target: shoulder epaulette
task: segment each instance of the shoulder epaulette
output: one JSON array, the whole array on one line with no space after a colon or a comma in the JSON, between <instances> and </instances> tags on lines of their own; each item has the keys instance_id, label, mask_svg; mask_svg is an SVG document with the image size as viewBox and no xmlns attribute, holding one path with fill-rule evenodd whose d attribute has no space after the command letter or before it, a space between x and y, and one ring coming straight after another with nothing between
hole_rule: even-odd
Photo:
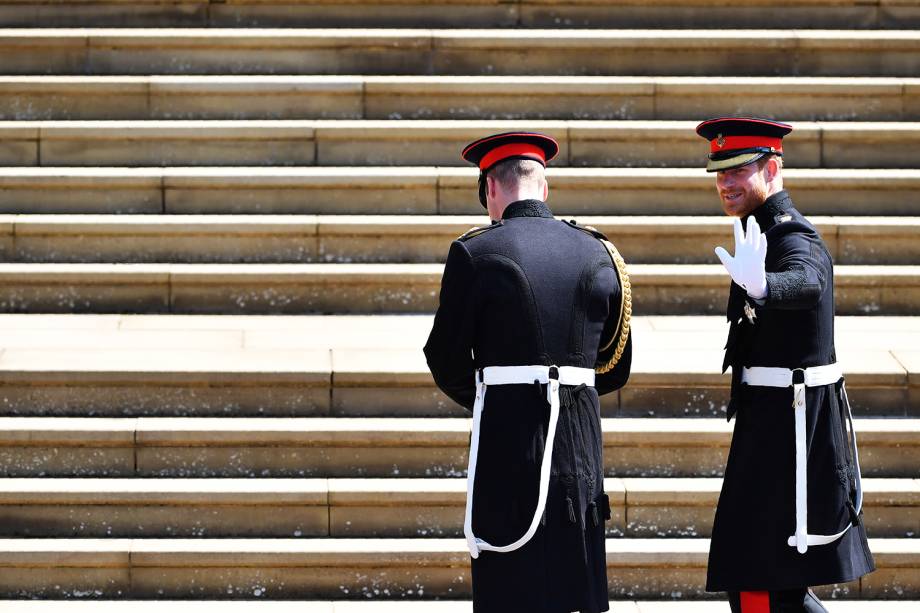
<instances>
[{"instance_id":1,"label":"shoulder epaulette","mask_svg":"<svg viewBox=\"0 0 920 613\"><path fill-rule=\"evenodd\" d=\"M462 241L470 239L480 235L491 229L492 229L500 225L500 223L494 223L486 226L476 227L472 228L465 233L458 237L456 240L460 240Z\"/></svg>"},{"instance_id":2,"label":"shoulder epaulette","mask_svg":"<svg viewBox=\"0 0 920 613\"><path fill-rule=\"evenodd\" d=\"M574 220L565 220L566 224L573 228L581 231L603 241L609 241L608 237L602 232L591 226L580 225Z\"/></svg>"}]
</instances>

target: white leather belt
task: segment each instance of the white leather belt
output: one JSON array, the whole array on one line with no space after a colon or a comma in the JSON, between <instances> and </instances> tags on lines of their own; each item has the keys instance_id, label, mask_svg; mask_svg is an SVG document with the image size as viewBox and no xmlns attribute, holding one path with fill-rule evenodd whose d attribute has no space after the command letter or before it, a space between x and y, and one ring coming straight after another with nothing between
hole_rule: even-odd
<instances>
[{"instance_id":1,"label":"white leather belt","mask_svg":"<svg viewBox=\"0 0 920 613\"><path fill-rule=\"evenodd\" d=\"M476 395L473 412L472 433L468 467L466 508L464 526L464 532L471 556L476 559L480 552L485 550L504 553L516 550L529 542L536 532L546 505L553 448L560 408L559 385L578 385L595 386L595 373L593 369L563 366L537 366L498 366L488 367L476 372ZM479 443L480 426L486 390L489 385L532 384L536 381L547 386L547 400L550 405L550 415L545 446L541 465L538 501L531 524L525 534L510 544L498 546L487 543L473 534L472 525L473 495Z\"/></svg>"},{"instance_id":2,"label":"white leather belt","mask_svg":"<svg viewBox=\"0 0 920 613\"><path fill-rule=\"evenodd\" d=\"M807 533L807 437L806 388L834 384L843 378L842 369L836 364L822 366L796 369L765 367L743 368L742 381L749 385L783 388L791 387L793 391L793 407L795 411L796 497L796 525L795 534L789 537L788 544L804 554L810 545L822 545L832 543L844 535L853 526L852 522L842 531L833 535L812 535ZM856 515L861 511L862 503L861 473L859 465L857 444L851 409L844 384L842 388L844 401L848 412L848 420L852 437L852 451L856 467L857 502L856 507Z\"/></svg>"}]
</instances>

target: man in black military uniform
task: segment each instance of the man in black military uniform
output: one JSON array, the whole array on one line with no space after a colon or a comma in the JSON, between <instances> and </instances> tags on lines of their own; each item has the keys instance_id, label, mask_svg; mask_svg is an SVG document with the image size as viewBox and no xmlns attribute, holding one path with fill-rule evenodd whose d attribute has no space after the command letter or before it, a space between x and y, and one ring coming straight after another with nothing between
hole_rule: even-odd
<instances>
[{"instance_id":1,"label":"man in black military uniform","mask_svg":"<svg viewBox=\"0 0 920 613\"><path fill-rule=\"evenodd\" d=\"M558 144L548 136L532 133L506 133L478 140L464 149L462 158L480 167L480 201L487 209L493 224L470 231L451 244L444 271L439 306L425 352L435 382L452 399L473 412L465 533L472 559L473 607L476 612L568 613L575 610L590 613L608 610L604 523L610 517L609 502L603 490L602 440L598 396L621 388L628 378L631 360L629 284L622 258L598 231L556 219L545 202L548 192L543 166L558 152Z\"/></svg>"},{"instance_id":2,"label":"man in black military uniform","mask_svg":"<svg viewBox=\"0 0 920 613\"><path fill-rule=\"evenodd\" d=\"M792 130L790 125L753 118L719 118L700 123L696 133L710 141L708 171L717 173L717 188L725 214L735 218L735 255L717 247L716 252L732 279L727 310L730 327L722 371L732 366L732 385L728 416L737 418L713 528L708 568L707 591L726 591L734 613L820 612L826 610L808 587L852 581L875 569L861 516L862 497L856 440L845 387L834 348L834 282L832 258L816 228L795 208L782 183L782 138Z\"/></svg>"}]
</instances>

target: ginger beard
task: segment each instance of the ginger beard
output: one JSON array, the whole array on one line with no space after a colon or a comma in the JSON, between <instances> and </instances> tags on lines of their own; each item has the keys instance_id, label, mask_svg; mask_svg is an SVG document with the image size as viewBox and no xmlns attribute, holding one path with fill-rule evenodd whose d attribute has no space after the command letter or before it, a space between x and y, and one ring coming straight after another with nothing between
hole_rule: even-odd
<instances>
[{"instance_id":1,"label":"ginger beard","mask_svg":"<svg viewBox=\"0 0 920 613\"><path fill-rule=\"evenodd\" d=\"M743 217L752 212L766 201L768 190L764 169L757 161L743 166L718 172L716 184L723 210L728 216L737 217Z\"/></svg>"}]
</instances>

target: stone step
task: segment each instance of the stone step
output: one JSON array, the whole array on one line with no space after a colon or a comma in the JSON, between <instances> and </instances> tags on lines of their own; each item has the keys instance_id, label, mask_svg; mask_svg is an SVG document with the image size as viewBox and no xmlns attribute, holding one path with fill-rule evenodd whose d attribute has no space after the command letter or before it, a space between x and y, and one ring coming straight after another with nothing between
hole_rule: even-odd
<instances>
[{"instance_id":1,"label":"stone step","mask_svg":"<svg viewBox=\"0 0 920 613\"><path fill-rule=\"evenodd\" d=\"M466 479L66 479L42 478L38 479L0 479L0 533L1 537L60 538L249 538L253 537L412 538L463 537ZM607 478L603 487L611 500L612 516L606 525L608 536L634 538L709 537L722 479L689 479ZM871 538L908 538L920 536L920 479L865 479L864 484L864 521Z\"/></svg>"},{"instance_id":2,"label":"stone step","mask_svg":"<svg viewBox=\"0 0 920 613\"><path fill-rule=\"evenodd\" d=\"M156 168L0 167L0 213L87 214L221 214L476 215L480 224L484 213L475 196L477 170L469 167L238 167ZM558 215L720 215L714 177L697 164L698 168L579 168L550 166L547 173L550 183L550 204ZM920 194L920 169L825 169L785 168L784 181L802 212L808 215L905 216L916 215L916 202Z\"/></svg>"},{"instance_id":3,"label":"stone step","mask_svg":"<svg viewBox=\"0 0 920 613\"><path fill-rule=\"evenodd\" d=\"M917 30L884 31L763 29L741 30L676 30L594 29L575 32L560 30L359 29L223 29L219 28L149 29L64 28L60 29L7 29L0 32L0 72L9 75L48 74L136 75L141 74L241 74L521 75L816 76L916 76L920 71L920 34ZM527 49L526 61L521 61L523 49Z\"/></svg>"},{"instance_id":4,"label":"stone step","mask_svg":"<svg viewBox=\"0 0 920 613\"><path fill-rule=\"evenodd\" d=\"M477 224L486 223L485 215L473 216L400 216L152 215L0 215L0 257L9 262L82 263L316 263L425 263L445 261L450 242ZM717 262L713 250L716 245L732 245L731 220L726 217L678 217L642 216L633 217L583 216L578 221L607 233L631 264L697 264ZM920 217L810 217L820 231L836 264L907 265L920 262Z\"/></svg>"},{"instance_id":5,"label":"stone step","mask_svg":"<svg viewBox=\"0 0 920 613\"><path fill-rule=\"evenodd\" d=\"M217 540L185 539L16 539L0 541L0 593L6 598L93 598L282 599L298 598L341 599L466 598L470 596L469 556L463 539L239 539ZM707 539L609 539L606 547L610 597L623 598L705 598L704 587L709 544ZM920 540L874 539L868 541L879 570L853 583L820 588L818 594L852 598L919 598L920 586Z\"/></svg>"},{"instance_id":6,"label":"stone step","mask_svg":"<svg viewBox=\"0 0 920 613\"><path fill-rule=\"evenodd\" d=\"M0 417L0 477L41 477L298 478L461 477L466 473L470 423L467 418L114 418L40 418ZM613 477L720 477L727 457L733 425L723 419L649 418L603 418L602 422L606 475ZM915 459L920 448L920 419L866 419L855 420L863 476L918 479L920 470ZM903 516L904 521L917 521L915 514Z\"/></svg>"},{"instance_id":7,"label":"stone step","mask_svg":"<svg viewBox=\"0 0 920 613\"><path fill-rule=\"evenodd\" d=\"M687 120L726 115L776 116L786 121L920 121L920 78L772 77L665 77L401 76L310 76L40 76L0 77L0 120L278 119L502 119Z\"/></svg>"},{"instance_id":8,"label":"stone step","mask_svg":"<svg viewBox=\"0 0 920 613\"><path fill-rule=\"evenodd\" d=\"M0 317L2 336L0 359L0 413L12 416L269 416L276 417L351 416L462 416L469 415L435 389L421 350L431 328L431 316L180 316L131 316L7 314ZM726 331L725 317L635 317L633 322L636 345L629 386L601 398L601 410L606 417L722 417L728 398L729 376L719 374ZM920 416L919 370L920 317L838 317L836 323L837 347L857 416Z\"/></svg>"},{"instance_id":9,"label":"stone step","mask_svg":"<svg viewBox=\"0 0 920 613\"><path fill-rule=\"evenodd\" d=\"M650 2L638 0L445 0L434 3L421 0L395 0L391 1L349 0L334 2L319 0L236 0L232 2L217 2L213 0L150 0L128 3L117 0L66 0L51 2L40 0L6 0L0 4L0 27L147 27L434 27L527 28L760 28L764 27L857 29L920 28L920 11L915 0L834 0L831 11L823 0L786 0L774 5L782 10L753 5L739 5L723 0L675 0Z\"/></svg>"},{"instance_id":10,"label":"stone step","mask_svg":"<svg viewBox=\"0 0 920 613\"><path fill-rule=\"evenodd\" d=\"M641 166L702 167L708 152L708 144L694 133L696 122L662 121L586 121L384 120L248 120L232 121L166 120L156 121L0 121L0 164L11 166L387 166L466 166L458 154L466 144L486 134L523 129L545 132L560 140L560 154L553 162L554 166ZM920 135L920 123L902 122L794 122L795 130L787 139L786 163L792 168L920 168L920 150L915 145Z\"/></svg>"},{"instance_id":11,"label":"stone step","mask_svg":"<svg viewBox=\"0 0 920 613\"><path fill-rule=\"evenodd\" d=\"M7 613L112 613L129 609L138 613L164 613L179 609L192 613L453 613L469 613L473 604L468 601L379 601L259 601L251 600L242 602L226 601L172 601L159 599L155 601L57 600L16 600L0 601L0 608ZM728 611L728 602L716 600L701 601L651 601L617 600L609 602L613 613L711 613L715 610ZM920 606L920 601L895 600L826 600L822 603L830 613L862 613L868 605L878 613L914 613Z\"/></svg>"},{"instance_id":12,"label":"stone step","mask_svg":"<svg viewBox=\"0 0 920 613\"><path fill-rule=\"evenodd\" d=\"M287 264L67 264L0 263L0 311L8 313L140 313L261 314L427 313L436 310L442 270L441 264L358 264L336 263ZM634 264L629 267L634 297L634 312L639 315L691 315L724 313L727 275L721 264ZM835 269L836 308L838 314L913 315L920 296L920 267L914 265L868 266L836 265Z\"/></svg>"}]
</instances>

